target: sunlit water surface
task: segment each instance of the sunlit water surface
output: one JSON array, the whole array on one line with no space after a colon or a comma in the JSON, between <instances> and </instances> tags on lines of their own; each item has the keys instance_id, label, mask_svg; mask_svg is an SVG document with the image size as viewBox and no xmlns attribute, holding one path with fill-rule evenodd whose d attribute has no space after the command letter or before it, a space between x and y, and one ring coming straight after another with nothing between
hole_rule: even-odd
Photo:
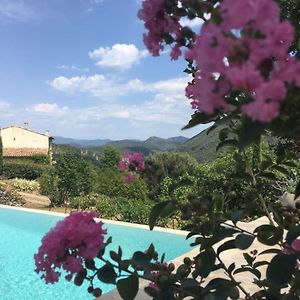
<instances>
[{"instance_id":1,"label":"sunlit water surface","mask_svg":"<svg viewBox=\"0 0 300 300\"><path fill-rule=\"evenodd\" d=\"M5 300L44 300L65 299L84 300L93 298L87 292L84 286L78 287L62 279L58 283L53 285L44 283L34 271L35 267L33 257L40 245L41 237L63 217L31 212L0 207L0 270L1 274L0 287L0 299ZM166 253L166 261L171 260L190 250L189 244L185 239L185 235L180 235L167 233L111 224L104 224L108 231L108 236L113 236L113 242L109 249L117 250L119 245L122 245L123 252L125 257L129 258L135 250L145 250L152 242L160 254ZM112 289L113 286L105 285L101 287L104 293Z\"/></svg>"}]
</instances>

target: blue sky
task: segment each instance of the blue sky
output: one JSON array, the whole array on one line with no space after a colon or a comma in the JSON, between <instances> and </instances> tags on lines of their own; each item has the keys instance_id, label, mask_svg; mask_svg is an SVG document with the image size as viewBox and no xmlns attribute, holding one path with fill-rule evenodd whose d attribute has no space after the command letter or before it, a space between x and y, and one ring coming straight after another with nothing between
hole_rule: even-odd
<instances>
[{"instance_id":1,"label":"blue sky","mask_svg":"<svg viewBox=\"0 0 300 300\"><path fill-rule=\"evenodd\" d=\"M1 85L0 94L0 126L28 122L31 128L41 131L50 130L51 134L68 137L92 139L100 138L121 139L129 138L144 139L154 135L164 137L182 135L190 137L201 131L203 127L185 131L179 129L188 122L193 112L188 101L184 96L184 88L188 79L182 71L185 67L184 60L171 62L167 52L158 58L151 57L142 43L143 25L136 17L141 1L135 0L0 0L0 36L1 40L0 55L1 59L0 76Z\"/></svg>"}]
</instances>

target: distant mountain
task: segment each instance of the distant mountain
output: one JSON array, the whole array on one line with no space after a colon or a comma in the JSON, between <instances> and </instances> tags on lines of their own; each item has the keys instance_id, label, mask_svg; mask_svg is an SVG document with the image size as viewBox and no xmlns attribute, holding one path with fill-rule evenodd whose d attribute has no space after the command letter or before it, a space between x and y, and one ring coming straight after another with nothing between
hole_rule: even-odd
<instances>
[{"instance_id":1,"label":"distant mountain","mask_svg":"<svg viewBox=\"0 0 300 300\"><path fill-rule=\"evenodd\" d=\"M209 132L209 128L196 135L178 147L178 151L186 152L193 156L200 162L208 162L213 161L216 157L217 153L216 148L219 142L219 131L224 127L220 126L215 129Z\"/></svg>"},{"instance_id":2,"label":"distant mountain","mask_svg":"<svg viewBox=\"0 0 300 300\"><path fill-rule=\"evenodd\" d=\"M124 139L126 140L113 141L108 139L104 139L88 140L67 138L56 136L58 137L54 137L53 143L57 145L71 145L75 147L82 148L88 147L89 148L101 147L109 144L114 146L123 150L132 151L140 151L146 154L157 151L162 151L173 150L188 140L187 138L181 136L168 138L166 139L160 138L155 136L151 137L144 141L138 140Z\"/></svg>"},{"instance_id":3,"label":"distant mountain","mask_svg":"<svg viewBox=\"0 0 300 300\"><path fill-rule=\"evenodd\" d=\"M68 145L72 145L76 147L80 147L84 146L88 147L93 146L102 146L110 142L110 140L108 139L97 139L93 140L77 139L67 138L58 136L54 136L54 140L53 143L57 145L63 145L61 144Z\"/></svg>"}]
</instances>

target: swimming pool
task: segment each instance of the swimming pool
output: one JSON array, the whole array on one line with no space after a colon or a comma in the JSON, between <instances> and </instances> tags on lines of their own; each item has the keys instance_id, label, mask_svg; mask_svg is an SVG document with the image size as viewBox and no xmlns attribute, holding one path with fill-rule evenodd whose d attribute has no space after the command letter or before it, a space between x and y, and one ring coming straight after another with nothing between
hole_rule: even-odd
<instances>
[{"instance_id":1,"label":"swimming pool","mask_svg":"<svg viewBox=\"0 0 300 300\"><path fill-rule=\"evenodd\" d=\"M34 271L35 267L33 258L33 254L36 253L44 234L60 220L64 217L61 216L32 212L0 206L0 270L1 274L0 289L0 299L5 300L40 300L67 299L82 300L91 299L83 286L78 287L71 283L62 280L53 285L44 283ZM145 250L152 242L160 254L166 252L166 260L169 261L191 250L189 244L185 239L185 235L175 234L157 231L152 231L136 227L119 225L106 223L104 227L108 230L107 236L113 236L113 242L109 249L116 250L120 244L123 249L124 257L130 257L135 250ZM103 285L103 292L107 292L115 286Z\"/></svg>"}]
</instances>

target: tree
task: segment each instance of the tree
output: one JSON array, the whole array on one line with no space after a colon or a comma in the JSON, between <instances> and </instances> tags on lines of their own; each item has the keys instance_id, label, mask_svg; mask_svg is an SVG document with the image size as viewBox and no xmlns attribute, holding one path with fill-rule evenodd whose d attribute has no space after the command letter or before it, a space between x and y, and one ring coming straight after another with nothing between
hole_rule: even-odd
<instances>
[{"instance_id":1,"label":"tree","mask_svg":"<svg viewBox=\"0 0 300 300\"><path fill-rule=\"evenodd\" d=\"M197 160L188 154L179 152L171 151L173 152L160 152L149 155L145 161L145 178L147 183L149 187L150 194L150 198L158 199L157 198L161 191L161 184L164 178L168 177L171 179L176 180L177 178L186 174L195 175L197 171L198 164Z\"/></svg>"},{"instance_id":2,"label":"tree","mask_svg":"<svg viewBox=\"0 0 300 300\"><path fill-rule=\"evenodd\" d=\"M121 154L120 150L115 147L111 145L108 145L104 147L103 152L100 158L100 168L103 169L117 169L119 161L121 160Z\"/></svg>"},{"instance_id":3,"label":"tree","mask_svg":"<svg viewBox=\"0 0 300 300\"><path fill-rule=\"evenodd\" d=\"M62 203L67 204L69 197L73 197L78 196L82 194L87 194L92 191L96 175L95 171L90 163L84 160L77 155L63 155L57 162L55 167L58 178L58 190Z\"/></svg>"}]
</instances>

